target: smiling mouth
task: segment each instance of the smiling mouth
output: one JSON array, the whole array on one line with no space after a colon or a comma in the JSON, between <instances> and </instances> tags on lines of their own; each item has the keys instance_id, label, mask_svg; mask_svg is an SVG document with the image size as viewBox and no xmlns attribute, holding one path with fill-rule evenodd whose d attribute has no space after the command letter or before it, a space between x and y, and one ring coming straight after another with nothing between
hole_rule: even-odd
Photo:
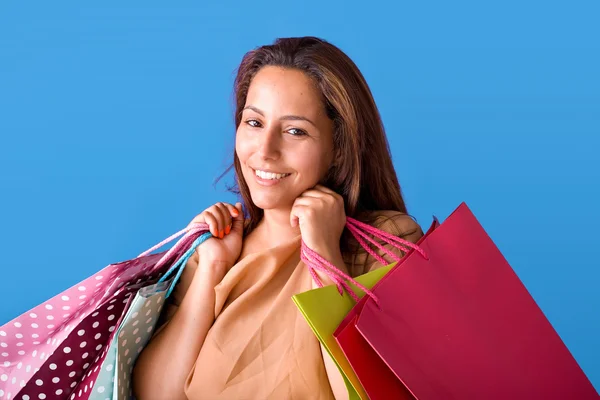
<instances>
[{"instance_id":1,"label":"smiling mouth","mask_svg":"<svg viewBox=\"0 0 600 400\"><path fill-rule=\"evenodd\" d=\"M255 175L259 178L265 180L280 180L292 174L289 173L277 173L267 172L259 170L254 170Z\"/></svg>"}]
</instances>

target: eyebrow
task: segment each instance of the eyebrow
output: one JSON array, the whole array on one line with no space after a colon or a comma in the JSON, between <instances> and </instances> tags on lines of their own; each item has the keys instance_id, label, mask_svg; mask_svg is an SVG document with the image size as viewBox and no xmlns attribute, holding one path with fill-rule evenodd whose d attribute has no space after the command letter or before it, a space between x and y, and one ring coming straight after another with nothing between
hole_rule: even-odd
<instances>
[{"instance_id":1,"label":"eyebrow","mask_svg":"<svg viewBox=\"0 0 600 400\"><path fill-rule=\"evenodd\" d=\"M295 121L297 120L301 121L305 121L311 124L316 128L318 128L317 127L315 123L309 119L303 116L293 115L285 115L280 118L280 120L291 120ZM249 109L263 116L264 118L264 112L257 108L253 106L246 106L243 110Z\"/></svg>"}]
</instances>

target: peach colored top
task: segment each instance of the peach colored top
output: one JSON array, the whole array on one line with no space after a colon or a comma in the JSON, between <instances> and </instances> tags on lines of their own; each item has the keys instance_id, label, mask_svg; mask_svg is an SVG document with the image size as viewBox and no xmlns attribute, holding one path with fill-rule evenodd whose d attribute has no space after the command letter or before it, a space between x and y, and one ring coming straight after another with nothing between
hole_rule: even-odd
<instances>
[{"instance_id":1,"label":"peach colored top","mask_svg":"<svg viewBox=\"0 0 600 400\"><path fill-rule=\"evenodd\" d=\"M220 284L215 287L216 296L215 313L216 319L208 334L195 363L187 378L184 390L189 400L212 399L334 399L324 365L319 342L290 297L296 294L312 289L311 277L300 257L301 236L275 247L247 255L230 269ZM170 319L183 298L196 269L191 264L184 272L165 310L164 319ZM352 275L359 275L381 265L364 251L357 254L354 260L347 259L346 263L350 271L360 270ZM407 226L407 221L416 229L405 239L415 241L422 235L420 228L408 217L400 213L379 212L383 215L401 215L400 224L384 223L380 228L398 236L397 225Z\"/></svg>"}]
</instances>

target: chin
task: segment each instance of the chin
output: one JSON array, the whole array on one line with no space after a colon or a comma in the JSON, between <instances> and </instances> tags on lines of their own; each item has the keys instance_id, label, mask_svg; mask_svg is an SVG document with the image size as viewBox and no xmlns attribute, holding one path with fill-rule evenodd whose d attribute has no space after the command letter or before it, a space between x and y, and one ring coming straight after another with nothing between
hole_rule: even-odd
<instances>
[{"instance_id":1,"label":"chin","mask_svg":"<svg viewBox=\"0 0 600 400\"><path fill-rule=\"evenodd\" d=\"M289 202L279 197L275 199L275 196L255 195L251 195L252 201L255 206L263 210L267 210L285 208L291 208L293 205L293 201Z\"/></svg>"}]
</instances>

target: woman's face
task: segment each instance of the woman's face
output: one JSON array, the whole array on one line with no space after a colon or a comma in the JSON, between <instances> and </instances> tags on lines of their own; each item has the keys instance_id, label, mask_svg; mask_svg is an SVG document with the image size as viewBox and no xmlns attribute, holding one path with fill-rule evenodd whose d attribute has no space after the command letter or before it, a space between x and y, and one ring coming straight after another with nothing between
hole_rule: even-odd
<instances>
[{"instance_id":1,"label":"woman's face","mask_svg":"<svg viewBox=\"0 0 600 400\"><path fill-rule=\"evenodd\" d=\"M312 80L301 71L268 66L262 68L255 76L250 85L240 124L237 129L236 140L236 148L244 178L249 188L253 204L262 209L274 209L291 208L295 199L308 189L316 185L325 175L333 159L333 122L327 117L320 92Z\"/></svg>"}]
</instances>

